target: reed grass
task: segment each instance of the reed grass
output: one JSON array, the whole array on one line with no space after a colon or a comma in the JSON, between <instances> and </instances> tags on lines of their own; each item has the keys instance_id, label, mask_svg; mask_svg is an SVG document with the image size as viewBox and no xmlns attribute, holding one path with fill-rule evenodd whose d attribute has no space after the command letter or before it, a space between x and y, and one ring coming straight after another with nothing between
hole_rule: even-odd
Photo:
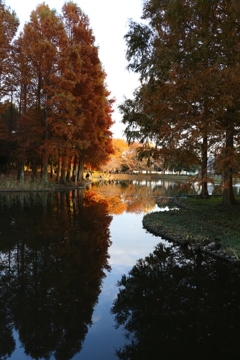
<instances>
[{"instance_id":1,"label":"reed grass","mask_svg":"<svg viewBox=\"0 0 240 360\"><path fill-rule=\"evenodd\" d=\"M0 179L0 191L41 191L54 190L54 184L50 182L45 182L40 180L36 180L34 181L30 178L28 178L23 181L16 180L16 178L12 176L6 177L8 178L2 177Z\"/></svg>"}]
</instances>

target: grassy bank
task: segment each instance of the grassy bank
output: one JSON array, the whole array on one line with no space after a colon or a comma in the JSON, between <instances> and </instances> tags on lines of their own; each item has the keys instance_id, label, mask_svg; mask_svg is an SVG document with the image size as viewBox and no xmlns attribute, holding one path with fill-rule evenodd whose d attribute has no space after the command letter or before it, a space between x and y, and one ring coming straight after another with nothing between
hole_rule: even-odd
<instances>
[{"instance_id":1,"label":"grassy bank","mask_svg":"<svg viewBox=\"0 0 240 360\"><path fill-rule=\"evenodd\" d=\"M39 173L37 179L33 181L32 178L32 171L25 171L24 176L24 180L22 181L17 180L17 171L12 171L8 174L0 174L0 192L5 192L36 191L48 191L63 190L77 188L83 188L90 182L87 180L78 181L77 186L74 182L68 183L64 185L56 181L56 177L49 177L47 182L42 181Z\"/></svg>"},{"instance_id":2,"label":"grassy bank","mask_svg":"<svg viewBox=\"0 0 240 360\"><path fill-rule=\"evenodd\" d=\"M32 181L32 179L31 178L27 178L23 181L19 181L14 177L9 176L11 177L1 177L0 180L0 191L42 191L53 190L54 188L54 184L50 182L43 182L40 180Z\"/></svg>"},{"instance_id":3,"label":"grassy bank","mask_svg":"<svg viewBox=\"0 0 240 360\"><path fill-rule=\"evenodd\" d=\"M238 198L239 205L228 208L221 206L221 197L211 197L210 199L204 200L197 198L187 197L189 198L181 199L181 203L187 208L177 208L173 202L168 204L174 208L169 211L161 211L144 215L143 223L146 228L154 233L164 234L170 239L181 240L181 242L191 243L204 249L211 247L216 250L218 249L226 254L233 255L239 260L240 258L240 198Z\"/></svg>"}]
</instances>

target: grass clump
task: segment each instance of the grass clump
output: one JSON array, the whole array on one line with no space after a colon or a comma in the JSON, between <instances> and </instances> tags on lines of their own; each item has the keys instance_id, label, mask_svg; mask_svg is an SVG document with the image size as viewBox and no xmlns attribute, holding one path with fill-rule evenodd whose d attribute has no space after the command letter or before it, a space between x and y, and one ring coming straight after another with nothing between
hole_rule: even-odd
<instances>
[{"instance_id":1,"label":"grass clump","mask_svg":"<svg viewBox=\"0 0 240 360\"><path fill-rule=\"evenodd\" d=\"M144 223L148 226L161 229L165 233L173 237L177 237L206 245L212 242L218 243L222 250L224 250L227 254L236 256L236 258L240 259L240 199L238 198L239 204L230 208L222 206L220 197L212 197L208 199L204 199L188 197L180 200L188 208L167 211L163 211L147 214L144 218Z\"/></svg>"},{"instance_id":2,"label":"grass clump","mask_svg":"<svg viewBox=\"0 0 240 360\"><path fill-rule=\"evenodd\" d=\"M36 180L34 181L30 178L23 181L16 180L14 177L10 177L6 178L0 178L0 191L40 191L53 190L54 188L54 184L50 182L45 182L40 180Z\"/></svg>"}]
</instances>

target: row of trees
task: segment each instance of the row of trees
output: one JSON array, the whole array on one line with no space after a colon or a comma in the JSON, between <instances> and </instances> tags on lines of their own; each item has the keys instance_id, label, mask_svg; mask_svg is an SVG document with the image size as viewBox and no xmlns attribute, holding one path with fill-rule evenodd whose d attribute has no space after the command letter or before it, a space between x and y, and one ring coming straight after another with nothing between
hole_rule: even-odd
<instances>
[{"instance_id":1,"label":"row of trees","mask_svg":"<svg viewBox=\"0 0 240 360\"><path fill-rule=\"evenodd\" d=\"M155 148L146 148L146 155L168 159L174 156L189 165L198 164L202 167L200 172L203 198L207 196L207 175L208 157L214 158L216 162L216 172L222 174L223 184L223 203L228 205L236 203L233 192L233 176L239 175L240 83L239 73L240 47L240 2L229 0L177 0L167 1L145 0L143 9L142 23L131 22L128 32L125 36L127 47L127 59L129 63L129 69L139 74L140 80L140 87L135 91L133 99L127 99L120 107L123 117L123 121L127 126L125 132L129 141L136 140L145 143L154 142Z\"/></svg>"},{"instance_id":2,"label":"row of trees","mask_svg":"<svg viewBox=\"0 0 240 360\"><path fill-rule=\"evenodd\" d=\"M141 152L142 144L137 142L132 142L128 144L124 139L112 139L112 142L114 153L110 155L109 161L104 165L100 168L104 171L108 171L113 172L123 171L123 172L127 171L131 172L135 170L141 171L142 170L151 170L155 169L156 170L162 168L163 164L161 160L155 160L151 159L143 158Z\"/></svg>"},{"instance_id":3,"label":"row of trees","mask_svg":"<svg viewBox=\"0 0 240 360\"><path fill-rule=\"evenodd\" d=\"M128 143L123 139L114 139L113 137L112 142L114 153L110 155L109 161L100 168L104 171L115 172L125 172L142 171L153 172L160 171L165 173L165 171L169 171L181 173L183 171L190 173L194 173L199 170L200 166L196 164L187 164L184 157L180 157L178 153L170 155L172 157L164 157L160 156L155 158L151 156L150 148L154 148L154 145L150 143L148 144L143 144L139 142L132 142Z\"/></svg>"},{"instance_id":4,"label":"row of trees","mask_svg":"<svg viewBox=\"0 0 240 360\"><path fill-rule=\"evenodd\" d=\"M1 118L0 127L0 148L1 164L5 163L5 168L13 161L18 162L19 178L23 178L23 167L26 162L30 163L33 171L33 177L37 177L37 168L41 166L42 180L47 180L49 163L54 163L61 172L61 180L66 182L66 175L69 179L71 169L76 181L77 176L82 176L84 164L97 165L105 162L113 150L111 140L112 135L110 128L113 123L111 116L113 103L105 82L106 75L102 67L98 54L98 48L94 45L95 39L89 24L89 19L76 4L70 1L64 4L61 15L52 10L44 3L38 6L31 14L29 22L25 24L23 31L16 37L19 23L15 13L0 0L0 114Z\"/></svg>"}]
</instances>

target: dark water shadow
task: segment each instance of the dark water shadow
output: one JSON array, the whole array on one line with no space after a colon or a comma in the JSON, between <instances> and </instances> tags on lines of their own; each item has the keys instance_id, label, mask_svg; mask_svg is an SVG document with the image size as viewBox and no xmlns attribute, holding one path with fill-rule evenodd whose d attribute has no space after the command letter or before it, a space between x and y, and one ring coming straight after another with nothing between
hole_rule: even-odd
<instances>
[{"instance_id":1,"label":"dark water shadow","mask_svg":"<svg viewBox=\"0 0 240 360\"><path fill-rule=\"evenodd\" d=\"M93 310L101 290L102 279L110 268L108 263L109 227L112 218L108 215L106 202L90 192L86 193L79 190L66 193L17 195L13 194L0 195L0 216L1 220L0 245L0 359L7 359L14 351L16 346L13 331L17 331L20 341L25 353L34 359L47 359L68 360L81 350L83 342L90 326Z\"/></svg>"},{"instance_id":2,"label":"dark water shadow","mask_svg":"<svg viewBox=\"0 0 240 360\"><path fill-rule=\"evenodd\" d=\"M116 326L123 326L126 337L126 344L116 351L118 359L130 360L161 359L165 360L180 359L192 359L196 360L209 359L239 359L240 315L240 274L239 269L232 268L229 264L216 261L201 253L174 246L166 248L160 243L154 252L144 259L139 260L130 272L128 276L124 275L118 284L119 292L111 310L115 316Z\"/></svg>"}]
</instances>

